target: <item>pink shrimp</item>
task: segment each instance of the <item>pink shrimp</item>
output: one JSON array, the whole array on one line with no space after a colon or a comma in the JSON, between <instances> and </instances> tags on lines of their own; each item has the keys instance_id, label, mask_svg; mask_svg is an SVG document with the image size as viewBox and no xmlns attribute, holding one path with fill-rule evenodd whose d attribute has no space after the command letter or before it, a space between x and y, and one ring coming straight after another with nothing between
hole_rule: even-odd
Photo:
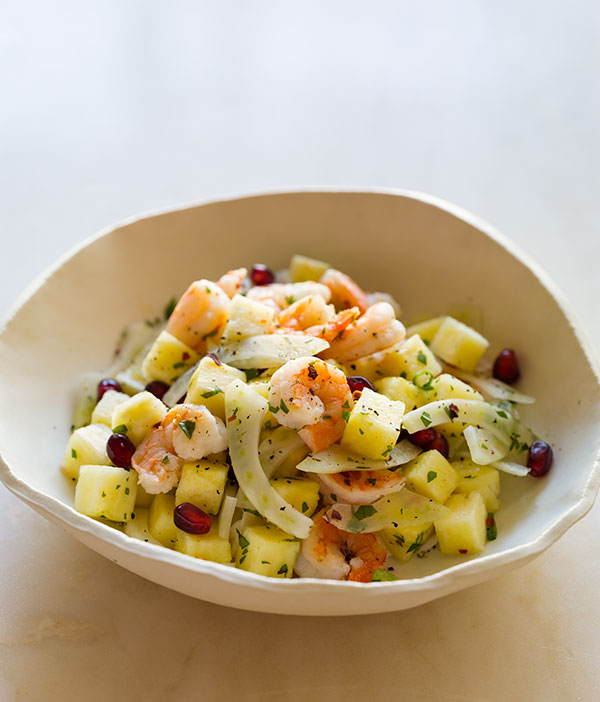
<instances>
[{"instance_id":1,"label":"pink shrimp","mask_svg":"<svg viewBox=\"0 0 600 702\"><path fill-rule=\"evenodd\" d=\"M319 282L330 289L332 301L335 305L337 309L342 310L351 307L358 307L361 313L366 312L370 304L366 294L350 277L338 270L334 269L328 269L322 276Z\"/></svg>"},{"instance_id":2,"label":"pink shrimp","mask_svg":"<svg viewBox=\"0 0 600 702\"><path fill-rule=\"evenodd\" d=\"M237 294L241 292L244 280L246 279L248 272L246 268L241 268L237 269L231 270L226 273L217 281L217 285L227 294L229 298L233 298Z\"/></svg>"},{"instance_id":3,"label":"pink shrimp","mask_svg":"<svg viewBox=\"0 0 600 702\"><path fill-rule=\"evenodd\" d=\"M347 504L371 504L383 496L398 491L404 487L406 480L400 471L386 469L374 471L368 470L350 471L326 475L327 474L313 476L322 484L324 494L330 497L332 502L341 502Z\"/></svg>"}]
</instances>

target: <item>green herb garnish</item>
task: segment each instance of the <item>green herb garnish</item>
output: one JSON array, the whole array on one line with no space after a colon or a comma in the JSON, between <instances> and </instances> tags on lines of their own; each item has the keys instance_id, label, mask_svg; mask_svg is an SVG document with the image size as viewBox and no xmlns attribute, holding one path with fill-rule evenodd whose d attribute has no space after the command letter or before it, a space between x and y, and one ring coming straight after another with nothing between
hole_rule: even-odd
<instances>
[{"instance_id":1,"label":"green herb garnish","mask_svg":"<svg viewBox=\"0 0 600 702\"><path fill-rule=\"evenodd\" d=\"M399 580L397 576L391 572L383 569L376 569L373 573L372 578L372 582L381 582L394 581Z\"/></svg>"},{"instance_id":2,"label":"green herb garnish","mask_svg":"<svg viewBox=\"0 0 600 702\"><path fill-rule=\"evenodd\" d=\"M193 434L196 426L195 422L191 420L184 420L180 422L179 421L178 425L189 440L191 440Z\"/></svg>"}]
</instances>

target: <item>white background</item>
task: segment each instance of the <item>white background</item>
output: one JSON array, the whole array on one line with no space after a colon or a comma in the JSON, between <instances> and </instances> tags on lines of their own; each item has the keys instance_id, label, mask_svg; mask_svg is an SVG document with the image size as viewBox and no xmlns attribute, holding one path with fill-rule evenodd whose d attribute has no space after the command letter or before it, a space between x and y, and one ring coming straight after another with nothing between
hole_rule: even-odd
<instances>
[{"instance_id":1,"label":"white background","mask_svg":"<svg viewBox=\"0 0 600 702\"><path fill-rule=\"evenodd\" d=\"M430 192L470 209L510 236L545 267L572 302L598 346L600 142L599 138L600 6L591 0L373 2L162 2L119 0L100 2L18 2L0 1L0 306L4 311L27 283L68 247L109 223L137 212L218 195L288 186L391 186ZM348 619L300 619L251 614L209 605L172 593L119 569L52 527L0 487L0 700L358 700L363 698L466 701L536 700L597 700L600 696L599 506L535 563L500 579L409 612ZM32 427L24 428L23 441L35 440L35 401L32 397Z\"/></svg>"}]
</instances>

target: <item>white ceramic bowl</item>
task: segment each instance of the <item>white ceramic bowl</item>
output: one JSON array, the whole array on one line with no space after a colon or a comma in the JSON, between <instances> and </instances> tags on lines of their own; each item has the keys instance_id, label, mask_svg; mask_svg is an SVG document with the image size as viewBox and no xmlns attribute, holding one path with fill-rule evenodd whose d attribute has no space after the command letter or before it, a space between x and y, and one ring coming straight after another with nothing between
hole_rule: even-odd
<instances>
[{"instance_id":1,"label":"white ceramic bowl","mask_svg":"<svg viewBox=\"0 0 600 702\"><path fill-rule=\"evenodd\" d=\"M28 289L12 310L0 337L0 477L7 487L39 513L103 555L139 575L183 593L219 604L265 612L316 615L372 613L409 608L482 581L525 563L548 547L590 509L599 485L600 389L593 353L570 309L549 278L498 232L458 208L428 196L403 192L299 192L261 195L201 204L128 221L98 234L68 254ZM476 306L482 310L481 331L490 339L492 352L505 346L517 348L523 371L522 389L539 400L524 415L533 428L555 448L555 466L544 480L503 477L501 511L497 514L498 536L479 557L453 558L436 554L424 559L414 559L403 569L404 580L376 585L306 579L276 580L196 559L136 540L72 510L72 486L58 470L69 432L73 390L80 374L107 366L121 329L132 321L155 316L170 298L198 277L215 278L227 269L259 261L283 268L295 251L321 258L354 276L366 288L392 292L402 303L406 320L417 315L445 313L451 306Z\"/></svg>"}]
</instances>

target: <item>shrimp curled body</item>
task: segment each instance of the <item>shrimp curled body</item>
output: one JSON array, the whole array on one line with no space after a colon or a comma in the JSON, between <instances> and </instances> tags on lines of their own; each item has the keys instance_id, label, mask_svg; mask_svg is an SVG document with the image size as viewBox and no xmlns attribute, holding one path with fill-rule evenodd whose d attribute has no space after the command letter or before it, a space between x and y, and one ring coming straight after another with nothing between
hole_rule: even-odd
<instances>
[{"instance_id":1,"label":"shrimp curled body","mask_svg":"<svg viewBox=\"0 0 600 702\"><path fill-rule=\"evenodd\" d=\"M359 535L342 531L326 522L321 511L314 519L314 526L309 535L302 543L294 569L300 577L311 577L323 579L348 580L362 582L371 582L375 570L385 567L388 552L373 533Z\"/></svg>"},{"instance_id":2,"label":"shrimp curled body","mask_svg":"<svg viewBox=\"0 0 600 702\"><path fill-rule=\"evenodd\" d=\"M283 425L298 430L300 436L313 452L323 450L340 439L345 427L344 410L350 410L352 405L352 396L344 373L322 360L314 357L301 357L286 363L274 373L271 379L269 398L270 405L277 410L277 419Z\"/></svg>"},{"instance_id":3,"label":"shrimp curled body","mask_svg":"<svg viewBox=\"0 0 600 702\"><path fill-rule=\"evenodd\" d=\"M178 483L183 462L198 460L208 455L217 453L227 448L226 430L223 422L212 415L206 407L190 404L182 404L174 407L165 415L158 426L153 428L136 450L132 459L132 466L139 474L139 482L146 491L152 494L167 492Z\"/></svg>"}]
</instances>

